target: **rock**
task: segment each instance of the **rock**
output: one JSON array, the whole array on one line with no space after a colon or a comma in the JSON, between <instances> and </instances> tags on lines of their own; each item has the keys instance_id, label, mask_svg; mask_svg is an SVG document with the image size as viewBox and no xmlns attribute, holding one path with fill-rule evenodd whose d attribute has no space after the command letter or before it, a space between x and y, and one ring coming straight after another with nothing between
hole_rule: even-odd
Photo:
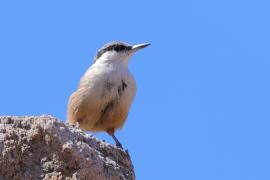
<instances>
[{"instance_id":1,"label":"rock","mask_svg":"<svg viewBox=\"0 0 270 180\"><path fill-rule=\"evenodd\" d=\"M132 163L128 154L124 151L109 144L99 140L91 135L85 133L79 129L68 125L51 116L43 116L39 117L29 116L22 117L10 116L0 116L0 180L30 180L43 179L66 180L82 180L86 179L101 180L105 179L120 180L135 179L135 176Z\"/></svg>"}]
</instances>

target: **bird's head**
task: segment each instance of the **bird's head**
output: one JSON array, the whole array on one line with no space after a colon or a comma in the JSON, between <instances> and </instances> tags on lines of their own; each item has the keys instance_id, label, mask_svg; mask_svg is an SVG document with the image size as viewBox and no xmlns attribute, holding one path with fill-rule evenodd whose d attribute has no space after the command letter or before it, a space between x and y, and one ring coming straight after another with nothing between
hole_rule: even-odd
<instances>
[{"instance_id":1,"label":"bird's head","mask_svg":"<svg viewBox=\"0 0 270 180\"><path fill-rule=\"evenodd\" d=\"M126 43L116 41L106 44L100 49L99 50L94 60L94 62L98 62L119 63L127 64L128 62L128 61L133 54L139 50L144 48L150 45L149 43L138 44L136 45L131 45Z\"/></svg>"}]
</instances>

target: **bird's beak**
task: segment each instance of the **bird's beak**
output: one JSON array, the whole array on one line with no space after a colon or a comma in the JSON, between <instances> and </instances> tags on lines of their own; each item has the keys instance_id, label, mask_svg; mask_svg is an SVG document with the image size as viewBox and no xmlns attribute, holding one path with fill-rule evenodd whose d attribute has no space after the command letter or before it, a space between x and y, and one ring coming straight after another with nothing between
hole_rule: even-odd
<instances>
[{"instance_id":1,"label":"bird's beak","mask_svg":"<svg viewBox=\"0 0 270 180\"><path fill-rule=\"evenodd\" d=\"M134 52L135 52L146 47L150 45L150 43L145 43L141 44L133 45L131 50Z\"/></svg>"}]
</instances>

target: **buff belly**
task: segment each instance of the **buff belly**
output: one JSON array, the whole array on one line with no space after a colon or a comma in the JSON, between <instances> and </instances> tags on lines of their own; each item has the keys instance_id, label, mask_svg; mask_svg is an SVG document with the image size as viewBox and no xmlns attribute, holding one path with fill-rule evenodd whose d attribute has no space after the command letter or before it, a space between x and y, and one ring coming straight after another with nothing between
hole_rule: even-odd
<instances>
[{"instance_id":1,"label":"buff belly","mask_svg":"<svg viewBox=\"0 0 270 180\"><path fill-rule=\"evenodd\" d=\"M135 95L135 83L131 82L126 79L115 81L111 81L103 82L104 86L97 91L84 90L88 88L81 87L75 92L71 96L69 102L68 115L69 123L73 124L78 123L81 129L89 131L105 131L109 129L118 129L122 127L128 115L129 109Z\"/></svg>"}]
</instances>

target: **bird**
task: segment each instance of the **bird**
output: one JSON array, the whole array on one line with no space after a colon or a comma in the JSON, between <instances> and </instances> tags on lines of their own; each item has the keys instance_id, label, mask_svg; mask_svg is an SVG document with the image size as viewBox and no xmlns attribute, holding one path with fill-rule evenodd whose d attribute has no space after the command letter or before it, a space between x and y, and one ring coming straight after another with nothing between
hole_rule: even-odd
<instances>
[{"instance_id":1,"label":"bird","mask_svg":"<svg viewBox=\"0 0 270 180\"><path fill-rule=\"evenodd\" d=\"M122 145L115 135L116 130L122 128L127 118L129 110L136 94L136 82L128 67L129 61L133 54L142 49L150 45L150 43L145 43L133 45L119 41L114 41L104 45L104 46L99 49L92 63L81 78L77 90L71 94L68 101L67 114L68 123L77 126L83 130L93 132L106 131L114 140L117 147L123 149Z\"/></svg>"}]
</instances>

